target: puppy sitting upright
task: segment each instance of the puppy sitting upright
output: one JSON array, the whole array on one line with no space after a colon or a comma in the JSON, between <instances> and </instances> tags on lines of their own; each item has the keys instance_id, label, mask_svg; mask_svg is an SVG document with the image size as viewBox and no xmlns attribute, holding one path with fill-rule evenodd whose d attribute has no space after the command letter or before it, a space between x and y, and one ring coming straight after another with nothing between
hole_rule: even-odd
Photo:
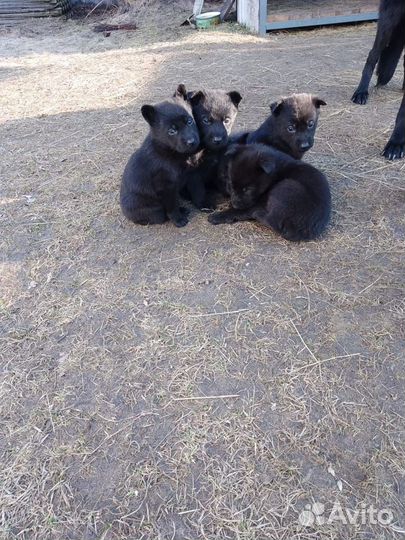
<instances>
[{"instance_id":1,"label":"puppy sitting upright","mask_svg":"<svg viewBox=\"0 0 405 540\"><path fill-rule=\"evenodd\" d=\"M120 195L120 202L122 210L125 216L132 221L143 225L164 223L169 218L178 228L187 224L187 210L179 206L179 193L182 175L187 167L187 163L191 155L197 151L200 141L197 127L194 121L191 108L184 85L179 85L175 93L174 97L156 105L142 105L141 113L150 126L150 132L142 145L131 157L123 173Z\"/></svg>"},{"instance_id":2,"label":"puppy sitting upright","mask_svg":"<svg viewBox=\"0 0 405 540\"><path fill-rule=\"evenodd\" d=\"M192 106L193 114L199 130L202 150L191 161L191 165L186 175L186 191L194 205L201 210L213 206L209 190L215 189L218 165L221 156L228 143L228 139L238 111L238 106L242 98L239 93L235 91L227 92L220 90L188 92L188 96Z\"/></svg>"},{"instance_id":3,"label":"puppy sitting upright","mask_svg":"<svg viewBox=\"0 0 405 540\"><path fill-rule=\"evenodd\" d=\"M309 240L316 238L324 231L330 219L331 197L328 183L326 177L314 167L304 162L292 158L283 152L261 144L235 145L227 152L227 181L232 207L224 211L211 214L208 219L212 224L227 223L254 219L271 228L285 238L292 241Z\"/></svg>"},{"instance_id":4,"label":"puppy sitting upright","mask_svg":"<svg viewBox=\"0 0 405 540\"><path fill-rule=\"evenodd\" d=\"M274 103L270 106L272 113L263 123L258 129L252 132L247 132L231 137L231 142L244 144L259 143L271 146L288 154L296 159L301 159L306 151L312 148L319 115L319 110L321 105L326 105L325 101L309 94L301 93L303 94L295 94Z\"/></svg>"}]
</instances>

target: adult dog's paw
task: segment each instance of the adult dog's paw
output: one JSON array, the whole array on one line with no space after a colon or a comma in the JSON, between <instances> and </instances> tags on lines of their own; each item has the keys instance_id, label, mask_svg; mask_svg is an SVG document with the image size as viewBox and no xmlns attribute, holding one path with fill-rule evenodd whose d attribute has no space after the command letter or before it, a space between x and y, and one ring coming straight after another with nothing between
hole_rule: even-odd
<instances>
[{"instance_id":1,"label":"adult dog's paw","mask_svg":"<svg viewBox=\"0 0 405 540\"><path fill-rule=\"evenodd\" d=\"M394 160L403 158L405 154L405 143L397 143L393 141L388 141L387 145L386 145L382 154L386 159L390 160Z\"/></svg>"},{"instance_id":2,"label":"adult dog's paw","mask_svg":"<svg viewBox=\"0 0 405 540\"><path fill-rule=\"evenodd\" d=\"M369 95L369 92L367 91L360 91L356 90L353 95L351 99L354 103L364 105L367 103Z\"/></svg>"}]
</instances>

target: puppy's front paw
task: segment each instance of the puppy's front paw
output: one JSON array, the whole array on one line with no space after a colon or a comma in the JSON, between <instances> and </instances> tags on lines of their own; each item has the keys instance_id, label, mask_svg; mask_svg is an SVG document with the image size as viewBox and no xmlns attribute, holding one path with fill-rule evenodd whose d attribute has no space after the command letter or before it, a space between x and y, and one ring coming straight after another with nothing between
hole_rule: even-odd
<instances>
[{"instance_id":1,"label":"puppy's front paw","mask_svg":"<svg viewBox=\"0 0 405 540\"><path fill-rule=\"evenodd\" d=\"M385 147L385 148L382 154L386 159L390 160L394 160L403 158L405 154L405 144L403 143L397 143L393 141L389 141Z\"/></svg>"},{"instance_id":2,"label":"puppy's front paw","mask_svg":"<svg viewBox=\"0 0 405 540\"><path fill-rule=\"evenodd\" d=\"M353 95L351 99L354 103L363 105L367 103L369 95L369 93L366 89L366 91L360 91L356 90Z\"/></svg>"},{"instance_id":3,"label":"puppy's front paw","mask_svg":"<svg viewBox=\"0 0 405 540\"><path fill-rule=\"evenodd\" d=\"M189 209L185 207L179 207L179 213L184 217L188 217L190 213L190 209Z\"/></svg>"},{"instance_id":4,"label":"puppy's front paw","mask_svg":"<svg viewBox=\"0 0 405 540\"><path fill-rule=\"evenodd\" d=\"M173 223L176 227L183 227L187 225L188 224L188 220L187 215L184 215L180 213L175 215L170 216L170 218Z\"/></svg>"},{"instance_id":5,"label":"puppy's front paw","mask_svg":"<svg viewBox=\"0 0 405 540\"><path fill-rule=\"evenodd\" d=\"M234 220L225 212L214 212L208 216L208 220L211 224L215 225L225 223L233 223Z\"/></svg>"}]
</instances>

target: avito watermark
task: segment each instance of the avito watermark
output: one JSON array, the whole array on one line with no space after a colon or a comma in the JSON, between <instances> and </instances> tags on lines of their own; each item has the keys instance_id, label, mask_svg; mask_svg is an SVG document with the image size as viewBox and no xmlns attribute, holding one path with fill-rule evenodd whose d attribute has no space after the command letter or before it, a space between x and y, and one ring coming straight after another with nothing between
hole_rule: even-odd
<instances>
[{"instance_id":1,"label":"avito watermark","mask_svg":"<svg viewBox=\"0 0 405 540\"><path fill-rule=\"evenodd\" d=\"M301 511L298 517L300 525L307 527L319 526L336 522L353 525L358 524L387 525L391 524L394 518L393 513L389 508L377 509L372 505L367 505L363 502L358 509L351 509L344 507L337 501L335 501L330 513L326 512L325 504L317 502L305 505L305 509Z\"/></svg>"}]
</instances>

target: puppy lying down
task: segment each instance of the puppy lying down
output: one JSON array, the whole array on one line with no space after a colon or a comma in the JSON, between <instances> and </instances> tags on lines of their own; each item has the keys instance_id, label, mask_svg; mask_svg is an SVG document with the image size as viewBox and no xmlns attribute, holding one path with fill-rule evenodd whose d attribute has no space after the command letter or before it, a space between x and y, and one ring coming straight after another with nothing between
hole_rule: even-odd
<instances>
[{"instance_id":1,"label":"puppy lying down","mask_svg":"<svg viewBox=\"0 0 405 540\"><path fill-rule=\"evenodd\" d=\"M331 206L331 196L328 182L324 174L311 165L296 159L274 148L260 144L232 145L225 156L223 171L232 206L227 210L211 214L208 219L212 224L229 223L247 220L255 220L271 228L286 239L292 241L312 240L324 232L330 220Z\"/></svg>"}]
</instances>

